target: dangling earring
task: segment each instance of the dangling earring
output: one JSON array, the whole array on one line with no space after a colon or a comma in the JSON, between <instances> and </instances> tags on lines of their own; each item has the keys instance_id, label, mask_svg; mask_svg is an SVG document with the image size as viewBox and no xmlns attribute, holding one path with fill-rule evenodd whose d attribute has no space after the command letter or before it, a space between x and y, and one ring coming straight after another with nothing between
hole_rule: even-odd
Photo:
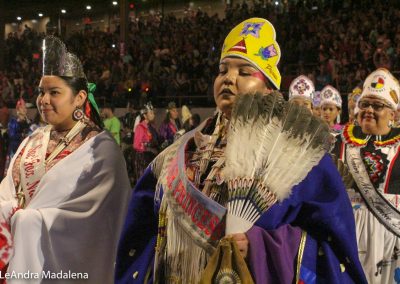
<instances>
[{"instance_id":1,"label":"dangling earring","mask_svg":"<svg viewBox=\"0 0 400 284\"><path fill-rule=\"evenodd\" d=\"M392 128L394 124L394 121L393 120L389 120L388 125L389 128Z\"/></svg>"},{"instance_id":2,"label":"dangling earring","mask_svg":"<svg viewBox=\"0 0 400 284\"><path fill-rule=\"evenodd\" d=\"M83 110L82 109L77 107L74 111L73 114L73 119L76 121L82 120L84 116Z\"/></svg>"},{"instance_id":3,"label":"dangling earring","mask_svg":"<svg viewBox=\"0 0 400 284\"><path fill-rule=\"evenodd\" d=\"M336 123L339 124L340 124L340 113L336 118Z\"/></svg>"}]
</instances>

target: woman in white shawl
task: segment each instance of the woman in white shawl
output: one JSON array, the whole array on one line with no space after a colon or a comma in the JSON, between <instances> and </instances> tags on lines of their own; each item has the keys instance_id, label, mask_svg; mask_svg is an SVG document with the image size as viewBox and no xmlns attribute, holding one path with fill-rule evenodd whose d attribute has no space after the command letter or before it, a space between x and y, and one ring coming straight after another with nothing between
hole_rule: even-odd
<instances>
[{"instance_id":1,"label":"woman in white shawl","mask_svg":"<svg viewBox=\"0 0 400 284\"><path fill-rule=\"evenodd\" d=\"M22 142L11 163L8 172L0 187L0 265L2 269L1 278L6 279L8 283L39 283L45 280L80 283L112 283L116 248L130 190L129 182L123 157L118 146L110 135L103 131L98 109L93 97L95 85L88 83L79 59L74 55L67 52L65 46L58 38L46 37L43 43L43 76L40 82L37 103L39 111L47 125L38 129Z\"/></svg>"}]
</instances>

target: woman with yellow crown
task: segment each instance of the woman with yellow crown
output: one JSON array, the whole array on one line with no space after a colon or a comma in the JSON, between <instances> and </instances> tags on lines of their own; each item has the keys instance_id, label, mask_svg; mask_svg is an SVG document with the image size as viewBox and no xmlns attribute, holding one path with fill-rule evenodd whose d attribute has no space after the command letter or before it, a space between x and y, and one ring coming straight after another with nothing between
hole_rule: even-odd
<instances>
[{"instance_id":1,"label":"woman with yellow crown","mask_svg":"<svg viewBox=\"0 0 400 284\"><path fill-rule=\"evenodd\" d=\"M219 111L214 117L206 120L197 128L187 133L157 156L144 173L134 190L118 249L116 269L116 283L360 283L366 283L357 253L354 222L351 206L341 179L330 157L326 153L331 144L328 126L305 108L285 101L279 91L281 77L277 67L280 57L279 45L275 40L275 31L270 22L261 18L251 18L239 24L229 33L223 45L218 75L214 83L214 98Z\"/></svg>"},{"instance_id":2,"label":"woman with yellow crown","mask_svg":"<svg viewBox=\"0 0 400 284\"><path fill-rule=\"evenodd\" d=\"M337 136L337 140L334 150L334 155L346 164L349 170L343 172L344 176L353 178L355 180L348 179L348 192L353 206L356 224L356 230L359 249L359 256L369 283L400 283L400 160L399 156L400 148L400 129L393 127L394 114L399 102L400 87L398 82L387 69L378 69L370 74L365 80L362 92L357 104L358 110L357 119L359 126L347 123L341 135Z\"/></svg>"},{"instance_id":3,"label":"woman with yellow crown","mask_svg":"<svg viewBox=\"0 0 400 284\"><path fill-rule=\"evenodd\" d=\"M43 40L43 74L38 89L37 107L42 118L48 125L37 129L21 143L12 160L6 176L0 186L0 258L1 280L6 279L6 283L42 283L46 281L59 281L59 283L69 283L74 280L78 283L113 283L114 256L117 249L117 243L130 191L124 160L118 146L110 135L102 130L102 125L96 103L93 96L95 85L88 83L79 59L67 51L65 45L57 38L50 36Z\"/></svg>"}]
</instances>

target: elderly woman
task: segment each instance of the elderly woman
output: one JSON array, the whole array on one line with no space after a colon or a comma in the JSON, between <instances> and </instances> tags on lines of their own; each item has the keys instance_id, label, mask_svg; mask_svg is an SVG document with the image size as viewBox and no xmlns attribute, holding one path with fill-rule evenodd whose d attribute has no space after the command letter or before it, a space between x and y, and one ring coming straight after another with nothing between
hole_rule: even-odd
<instances>
[{"instance_id":1,"label":"elderly woman","mask_svg":"<svg viewBox=\"0 0 400 284\"><path fill-rule=\"evenodd\" d=\"M313 98L315 90L315 88L313 82L307 77L303 75L300 75L300 76L294 79L291 83L289 89L289 102L295 103L299 105L304 106L312 112L313 112Z\"/></svg>"},{"instance_id":2,"label":"elderly woman","mask_svg":"<svg viewBox=\"0 0 400 284\"><path fill-rule=\"evenodd\" d=\"M272 109L278 111L282 108L299 110L305 120L297 124L299 132L305 121L313 121L323 136L331 137L325 124L303 108L285 102L280 94L272 91L279 88L281 79L277 66L280 56L279 46L275 40L275 30L269 21L259 18L252 18L241 23L232 30L224 41L218 73L214 83L214 99L219 110L217 114L183 136L159 155L147 169L135 188L120 242L117 261L116 283L209 283L221 280L238 282L238 269L249 270L255 283L296 283L312 281L324 281L328 283L366 283L357 255L354 224L351 207L343 185L331 159L324 151L313 165L302 169L298 185L291 187L277 203L274 198L282 192L271 190L268 194L272 201L271 205L254 223L248 222L250 230L234 230L242 221L227 208L230 184L223 172L233 164L228 162L228 149L235 134L231 127L237 119L244 118L243 124L250 123L246 119L252 112L251 101L259 99L271 102L276 99L276 104L272 103ZM206 273L212 265L218 243L227 233L235 251L240 250L239 256L248 260L239 268L234 266L223 268L211 276ZM240 137L235 147L230 149L229 154L241 153L244 148L253 146L249 137ZM302 150L300 146L295 146L292 159ZM249 169L239 165L235 168L239 173ZM283 172L296 174L289 165ZM242 116L237 114L247 108L250 112ZM281 143L285 144L287 139L281 135ZM250 104L238 103L243 100L248 100ZM279 185L283 187L286 180L282 179ZM260 103L262 109L266 104Z\"/></svg>"},{"instance_id":3,"label":"elderly woman","mask_svg":"<svg viewBox=\"0 0 400 284\"><path fill-rule=\"evenodd\" d=\"M359 252L359 256L369 283L398 283L400 260L400 226L400 160L399 156L400 146L400 129L392 127L394 118L394 113L399 102L400 87L398 82L387 69L378 69L369 75L365 81L362 93L357 105L359 109L357 117L359 127L352 124L346 125L342 134L338 136L334 151L335 155L346 164L354 180L354 184L349 183L348 190L353 206L356 223Z\"/></svg>"},{"instance_id":4,"label":"elderly woman","mask_svg":"<svg viewBox=\"0 0 400 284\"><path fill-rule=\"evenodd\" d=\"M329 126L331 130L332 134L336 135L340 133L343 127L340 123L340 117L342 106L342 100L340 94L337 89L329 85L327 85L322 89L321 94L321 117Z\"/></svg>"},{"instance_id":5,"label":"elderly woman","mask_svg":"<svg viewBox=\"0 0 400 284\"><path fill-rule=\"evenodd\" d=\"M11 275L24 275L6 281L10 283L26 278L29 283L40 283L46 280L58 280L63 283L76 279L90 283L113 283L112 273L118 237L126 207L126 201L129 196L129 183L123 158L118 146L110 135L103 131L98 109L93 97L94 84L88 84L79 59L74 55L67 52L65 46L58 38L46 37L43 43L43 74L38 89L37 107L44 120L48 125L37 129L21 143L12 160L6 176L0 185L1 233L1 256L0 267Z\"/></svg>"}]
</instances>

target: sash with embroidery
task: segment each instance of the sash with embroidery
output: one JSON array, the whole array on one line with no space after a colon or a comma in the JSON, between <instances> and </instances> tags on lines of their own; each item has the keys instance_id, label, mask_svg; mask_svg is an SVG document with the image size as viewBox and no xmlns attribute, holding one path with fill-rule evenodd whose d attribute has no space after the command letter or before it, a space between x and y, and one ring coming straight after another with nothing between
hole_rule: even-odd
<instances>
[{"instance_id":1,"label":"sash with embroidery","mask_svg":"<svg viewBox=\"0 0 400 284\"><path fill-rule=\"evenodd\" d=\"M400 236L400 214L392 204L387 200L382 195L377 189L375 189L370 180L360 154L360 148L352 146L348 146L346 153L346 158L349 169L356 183L360 193L371 211L382 224L395 235Z\"/></svg>"},{"instance_id":2,"label":"sash with embroidery","mask_svg":"<svg viewBox=\"0 0 400 284\"><path fill-rule=\"evenodd\" d=\"M167 164L164 168L161 184L163 192L163 196L160 211L160 222L155 265L155 283L167 283L177 281L181 283L198 283L208 258L214 251L218 241L223 237L225 230L225 222L226 208L206 196L187 178L185 162L185 149L189 140L193 138L198 128L188 133L170 147L174 148L165 159ZM166 231L166 239L163 245L160 239L160 234Z\"/></svg>"},{"instance_id":3,"label":"sash with embroidery","mask_svg":"<svg viewBox=\"0 0 400 284\"><path fill-rule=\"evenodd\" d=\"M205 195L188 179L186 174L185 155L184 150L189 139L186 138L179 147L177 157L170 163L168 176L165 193L166 199L175 216L179 216L179 221L188 233L200 244L209 247L209 243L217 242L224 234L224 228L221 228L222 222L226 212L226 208L211 199ZM211 252L214 250L209 248Z\"/></svg>"},{"instance_id":4,"label":"sash with embroidery","mask_svg":"<svg viewBox=\"0 0 400 284\"><path fill-rule=\"evenodd\" d=\"M20 167L20 174L21 172L19 189L15 189L17 198L20 204L17 205L17 201L13 200L7 201L5 200L1 202L1 210L4 214L0 214L0 269L3 269L8 263L13 253L13 242L11 232L10 221L15 212L20 209L23 204L29 202L33 196L40 181L45 172L45 158L50 132L50 128L46 128L43 130L39 130L33 134L26 144L24 152L21 158Z\"/></svg>"},{"instance_id":5,"label":"sash with embroidery","mask_svg":"<svg viewBox=\"0 0 400 284\"><path fill-rule=\"evenodd\" d=\"M34 195L43 175L45 174L45 163L47 147L49 142L50 136L50 131L51 127L49 126L43 129L39 129L38 132L31 137L25 146L24 152L21 158L20 167L21 178L20 181L20 185L22 188L23 195L25 199L25 204L29 203Z\"/></svg>"}]
</instances>

